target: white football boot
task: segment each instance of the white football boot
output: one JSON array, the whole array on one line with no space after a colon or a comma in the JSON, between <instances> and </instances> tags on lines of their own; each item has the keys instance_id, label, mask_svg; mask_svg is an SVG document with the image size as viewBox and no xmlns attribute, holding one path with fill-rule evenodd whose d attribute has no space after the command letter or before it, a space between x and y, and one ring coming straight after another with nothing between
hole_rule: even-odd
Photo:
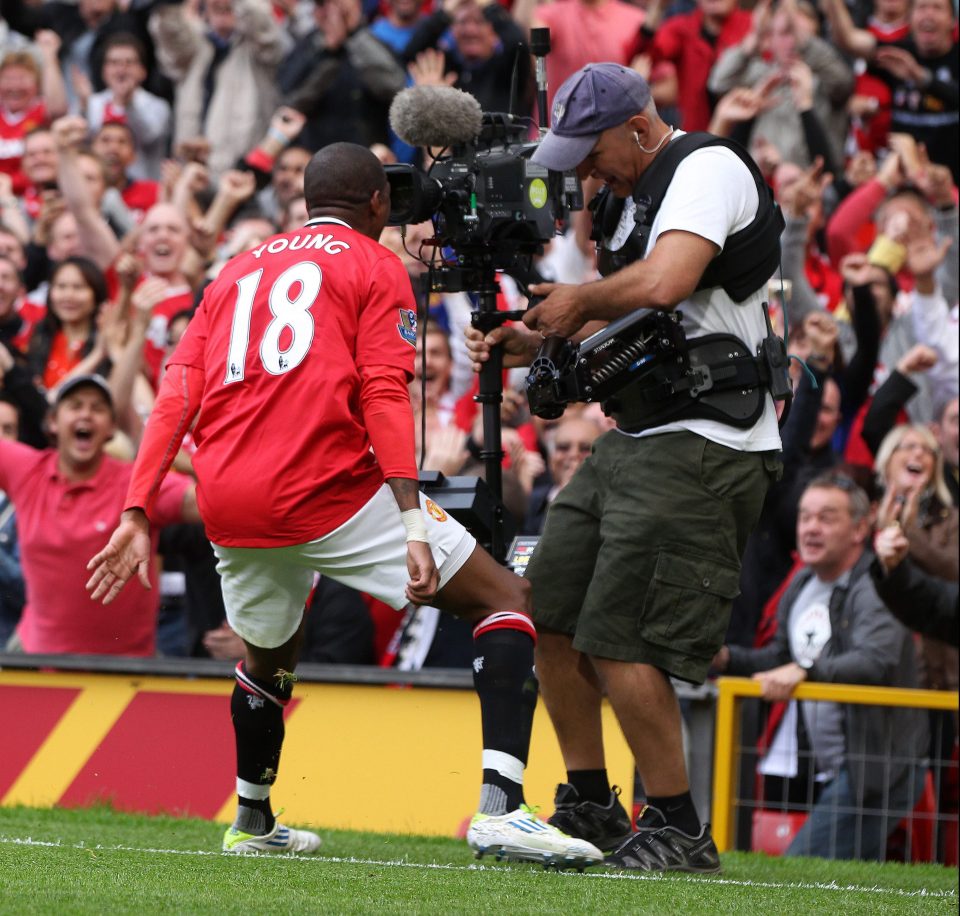
<instances>
[{"instance_id":1,"label":"white football boot","mask_svg":"<svg viewBox=\"0 0 960 916\"><path fill-rule=\"evenodd\" d=\"M569 836L536 816L533 809L523 804L518 810L499 816L476 814L472 819L466 835L468 844L479 858L487 854L494 855L497 860L524 861L542 864L546 868L575 868L582 871L585 867L603 862L603 853L589 842Z\"/></svg>"}]
</instances>

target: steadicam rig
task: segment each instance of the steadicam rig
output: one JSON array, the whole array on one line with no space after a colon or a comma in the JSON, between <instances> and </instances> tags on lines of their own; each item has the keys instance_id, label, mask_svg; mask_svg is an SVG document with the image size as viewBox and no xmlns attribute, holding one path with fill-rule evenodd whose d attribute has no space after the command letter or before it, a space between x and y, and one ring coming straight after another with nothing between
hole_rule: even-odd
<instances>
[{"instance_id":1,"label":"steadicam rig","mask_svg":"<svg viewBox=\"0 0 960 916\"><path fill-rule=\"evenodd\" d=\"M526 389L531 413L546 419L555 419L562 414L567 404L576 401L604 401L616 392L654 367L672 360L681 372L687 368L685 335L680 325L682 313L640 310L613 322L578 345L562 337L550 337L545 340L532 364L526 380Z\"/></svg>"}]
</instances>

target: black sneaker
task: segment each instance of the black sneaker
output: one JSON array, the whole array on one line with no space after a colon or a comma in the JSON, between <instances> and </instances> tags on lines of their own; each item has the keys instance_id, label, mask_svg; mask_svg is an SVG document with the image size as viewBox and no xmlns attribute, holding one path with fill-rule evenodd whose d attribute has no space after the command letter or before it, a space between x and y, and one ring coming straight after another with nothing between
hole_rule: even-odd
<instances>
[{"instance_id":1,"label":"black sneaker","mask_svg":"<svg viewBox=\"0 0 960 916\"><path fill-rule=\"evenodd\" d=\"M619 800L620 788L614 785L609 802L605 806L595 802L581 800L577 791L572 784L558 784L554 801L555 811L547 822L567 834L587 841L605 852L614 849L632 834L631 819Z\"/></svg>"},{"instance_id":2,"label":"black sneaker","mask_svg":"<svg viewBox=\"0 0 960 916\"><path fill-rule=\"evenodd\" d=\"M605 859L605 866L615 869L655 872L677 871L710 874L719 872L721 868L718 853L709 829L709 824L704 824L697 836L691 836L674 827L667 825L662 815L657 809L647 806L638 824L639 830Z\"/></svg>"}]
</instances>

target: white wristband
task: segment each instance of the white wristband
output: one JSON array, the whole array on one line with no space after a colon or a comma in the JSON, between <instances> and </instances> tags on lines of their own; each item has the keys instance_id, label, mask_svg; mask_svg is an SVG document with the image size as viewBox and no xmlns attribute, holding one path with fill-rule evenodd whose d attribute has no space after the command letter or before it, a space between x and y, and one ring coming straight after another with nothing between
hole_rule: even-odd
<instances>
[{"instance_id":1,"label":"white wristband","mask_svg":"<svg viewBox=\"0 0 960 916\"><path fill-rule=\"evenodd\" d=\"M420 508L416 508L401 512L401 518L407 531L406 542L419 541L429 543L425 523Z\"/></svg>"}]
</instances>

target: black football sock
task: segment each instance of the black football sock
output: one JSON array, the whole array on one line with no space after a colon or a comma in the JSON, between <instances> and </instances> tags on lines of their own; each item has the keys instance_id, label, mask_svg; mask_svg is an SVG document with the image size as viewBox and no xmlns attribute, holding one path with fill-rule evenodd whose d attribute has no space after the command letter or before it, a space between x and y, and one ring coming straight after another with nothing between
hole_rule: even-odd
<instances>
[{"instance_id":1,"label":"black football sock","mask_svg":"<svg viewBox=\"0 0 960 916\"><path fill-rule=\"evenodd\" d=\"M701 823L689 791L677 795L660 797L651 796L646 799L647 803L658 810L662 815L667 825L674 827L691 836L699 835L701 828Z\"/></svg>"},{"instance_id":2,"label":"black football sock","mask_svg":"<svg viewBox=\"0 0 960 916\"><path fill-rule=\"evenodd\" d=\"M484 619L474 630L474 682L481 706L483 746L483 780L479 809L483 814L500 815L515 810L523 803L523 770L526 765L538 686L533 668L534 628L528 617L512 612L500 612Z\"/></svg>"},{"instance_id":3,"label":"black football sock","mask_svg":"<svg viewBox=\"0 0 960 916\"><path fill-rule=\"evenodd\" d=\"M568 781L574 788L582 801L593 802L604 806L609 805L611 790L606 769L593 769L589 770L567 770Z\"/></svg>"},{"instance_id":4,"label":"black football sock","mask_svg":"<svg viewBox=\"0 0 960 916\"><path fill-rule=\"evenodd\" d=\"M251 677L240 661L235 672L236 682L231 700L231 714L236 738L238 811L235 826L244 832L259 836L269 833L273 828L275 821L269 801L270 789L276 778L284 735L283 711L291 696L292 684L280 686Z\"/></svg>"}]
</instances>

